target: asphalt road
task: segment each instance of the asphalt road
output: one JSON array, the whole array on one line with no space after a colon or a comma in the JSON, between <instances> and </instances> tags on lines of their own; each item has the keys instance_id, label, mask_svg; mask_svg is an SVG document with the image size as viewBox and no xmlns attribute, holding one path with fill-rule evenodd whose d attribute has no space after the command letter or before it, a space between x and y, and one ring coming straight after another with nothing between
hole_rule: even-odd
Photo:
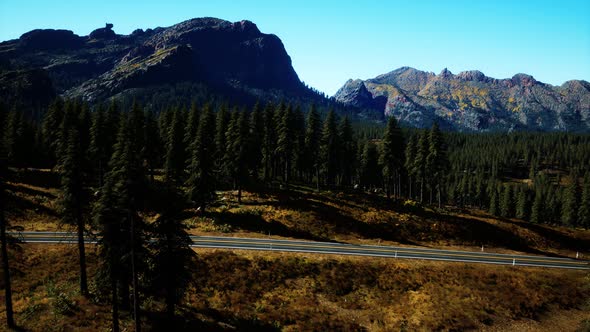
<instances>
[{"instance_id":1,"label":"asphalt road","mask_svg":"<svg viewBox=\"0 0 590 332\"><path fill-rule=\"evenodd\" d=\"M487 253L407 247L379 246L345 244L337 243L271 239L261 238L214 237L204 236L191 236L193 242L192 247L208 248L231 249L311 253L381 257L405 259L416 259L472 263L478 263L519 266L527 266L568 269L590 269L590 261L586 260L554 257L518 255ZM19 232L11 234L26 243L38 243L69 244L77 242L76 234L63 232ZM87 243L97 243L97 238L87 237Z\"/></svg>"}]
</instances>

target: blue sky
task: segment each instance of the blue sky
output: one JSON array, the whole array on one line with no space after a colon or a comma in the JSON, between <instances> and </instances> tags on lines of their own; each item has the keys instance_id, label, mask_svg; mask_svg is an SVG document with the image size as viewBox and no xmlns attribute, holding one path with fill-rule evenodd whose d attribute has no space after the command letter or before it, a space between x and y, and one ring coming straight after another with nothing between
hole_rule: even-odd
<instances>
[{"instance_id":1,"label":"blue sky","mask_svg":"<svg viewBox=\"0 0 590 332\"><path fill-rule=\"evenodd\" d=\"M590 1L524 1L479 1L475 0L439 1L311 1L246 1L236 0L152 1L64 1L0 0L0 40L16 39L23 33L36 28L60 28L72 30L79 35L86 35L95 28L103 27L105 22L113 23L116 33L127 34L137 28L164 27L195 17L212 16L234 21L245 19L254 21L262 32L276 34L281 38L301 79L311 86L331 95L349 78L367 79L403 66L408 66L437 73L446 67L454 73L465 70L477 69L492 77L505 78L520 72L531 74L540 81L558 85L570 79L590 79Z\"/></svg>"}]
</instances>

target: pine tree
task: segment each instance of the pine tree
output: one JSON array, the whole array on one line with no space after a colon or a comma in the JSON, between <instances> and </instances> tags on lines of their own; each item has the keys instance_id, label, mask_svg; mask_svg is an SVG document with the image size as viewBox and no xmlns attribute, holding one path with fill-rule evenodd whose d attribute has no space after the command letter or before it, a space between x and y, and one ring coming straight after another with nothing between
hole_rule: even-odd
<instances>
[{"instance_id":1,"label":"pine tree","mask_svg":"<svg viewBox=\"0 0 590 332\"><path fill-rule=\"evenodd\" d=\"M377 148L375 144L370 141L366 142L362 156L362 160L361 164L362 172L361 170L362 177L361 177L363 185L370 190L379 186L380 186L380 179L381 169L379 165L379 156Z\"/></svg>"},{"instance_id":2,"label":"pine tree","mask_svg":"<svg viewBox=\"0 0 590 332\"><path fill-rule=\"evenodd\" d=\"M276 139L275 116L274 106L270 103L268 103L265 108L264 113L264 134L262 150L263 158L262 162L264 169L264 177L265 181L269 182L274 175L274 165L276 145Z\"/></svg>"},{"instance_id":3,"label":"pine tree","mask_svg":"<svg viewBox=\"0 0 590 332\"><path fill-rule=\"evenodd\" d=\"M234 186L238 191L238 202L241 203L241 195L244 182L247 180L247 168L248 148L246 143L248 138L248 126L247 115L245 111L231 113L232 115L226 136L227 146L224 164L230 177L233 178Z\"/></svg>"},{"instance_id":4,"label":"pine tree","mask_svg":"<svg viewBox=\"0 0 590 332\"><path fill-rule=\"evenodd\" d=\"M144 165L147 158L147 151L145 142L145 116L141 106L138 102L134 100L131 110L129 114L129 134L131 138L130 141L131 145L130 149L137 154L138 160L137 158L139 168L138 171L140 172L144 172Z\"/></svg>"},{"instance_id":5,"label":"pine tree","mask_svg":"<svg viewBox=\"0 0 590 332\"><path fill-rule=\"evenodd\" d=\"M295 145L294 146L295 140L295 118L291 105L285 107L281 112L280 110L281 117L280 117L277 129L277 146L276 148L277 154L281 162L283 170L283 181L288 187L293 163L293 157Z\"/></svg>"},{"instance_id":6,"label":"pine tree","mask_svg":"<svg viewBox=\"0 0 590 332\"><path fill-rule=\"evenodd\" d=\"M590 172L586 172L583 180L581 200L580 201L580 206L578 212L578 225L587 229L590 228Z\"/></svg>"},{"instance_id":7,"label":"pine tree","mask_svg":"<svg viewBox=\"0 0 590 332\"><path fill-rule=\"evenodd\" d=\"M108 108L106 113L106 117L105 121L107 130L106 133L106 141L105 146L109 148L106 154L108 161L113 153L119 131L119 127L121 122L121 114L117 102L113 99L110 104Z\"/></svg>"},{"instance_id":8,"label":"pine tree","mask_svg":"<svg viewBox=\"0 0 590 332\"><path fill-rule=\"evenodd\" d=\"M509 218L513 216L513 197L511 187L510 185L504 185L501 195L500 202L500 215L505 218Z\"/></svg>"},{"instance_id":9,"label":"pine tree","mask_svg":"<svg viewBox=\"0 0 590 332\"><path fill-rule=\"evenodd\" d=\"M204 211L208 203L214 199L215 195L215 191L214 162L211 157L215 151L215 142L213 139L215 136L212 130L215 123L215 119L213 114L210 109L209 105L205 105L202 112L196 137L191 146L192 156L189 171L189 177L186 183L187 189L188 199L193 202Z\"/></svg>"},{"instance_id":10,"label":"pine tree","mask_svg":"<svg viewBox=\"0 0 590 332\"><path fill-rule=\"evenodd\" d=\"M429 178L432 198L432 190L437 190L438 204L440 209L442 203L441 190L445 178L448 165L448 161L443 137L437 122L435 122L432 127L429 133L428 140L429 145L426 160L426 167Z\"/></svg>"},{"instance_id":11,"label":"pine tree","mask_svg":"<svg viewBox=\"0 0 590 332\"><path fill-rule=\"evenodd\" d=\"M163 295L165 301L168 320L172 321L174 317L175 307L181 300L183 294L192 278L192 273L195 269L195 253L191 248L192 241L182 221L181 214L183 210L183 200L177 188L171 184L166 184L158 189L159 194L155 208L159 213L158 217L153 224L153 240L149 245L154 253L151 283L153 288L160 290L159 294Z\"/></svg>"},{"instance_id":12,"label":"pine tree","mask_svg":"<svg viewBox=\"0 0 590 332\"><path fill-rule=\"evenodd\" d=\"M423 202L423 196L424 186L426 179L426 161L428 154L428 135L426 131L422 131L419 135L417 143L416 154L413 165L412 171L415 175L418 182L420 182L420 202Z\"/></svg>"},{"instance_id":13,"label":"pine tree","mask_svg":"<svg viewBox=\"0 0 590 332\"><path fill-rule=\"evenodd\" d=\"M4 147L8 164L19 168L30 166L33 159L33 153L35 149L35 130L24 116L23 112L13 109L7 116L6 123L3 134L4 143Z\"/></svg>"},{"instance_id":14,"label":"pine tree","mask_svg":"<svg viewBox=\"0 0 590 332\"><path fill-rule=\"evenodd\" d=\"M385 182L387 198L390 198L392 189L396 187L394 184L400 175L402 167L404 163L403 158L404 153L403 140L403 136L397 124L397 120L394 116L390 116L387 125L385 133L383 137L383 144L380 158L380 162L383 167L383 174Z\"/></svg>"},{"instance_id":15,"label":"pine tree","mask_svg":"<svg viewBox=\"0 0 590 332\"><path fill-rule=\"evenodd\" d=\"M63 117L64 113L64 101L60 98L56 98L51 104L48 109L45 115L43 120L42 129L44 141L44 146L49 150L49 154L52 158L52 166L56 164L57 159L56 155L58 147L59 137L60 131L59 129L62 122Z\"/></svg>"},{"instance_id":16,"label":"pine tree","mask_svg":"<svg viewBox=\"0 0 590 332\"><path fill-rule=\"evenodd\" d=\"M257 102L250 115L249 124L248 147L248 169L255 179L258 179L260 169L262 162L263 155L262 154L262 148L264 141L264 115Z\"/></svg>"},{"instance_id":17,"label":"pine tree","mask_svg":"<svg viewBox=\"0 0 590 332\"><path fill-rule=\"evenodd\" d=\"M141 156L143 133L142 116L137 109L130 113L128 118L122 117L116 145L109 165L110 169L94 212L95 222L99 226L102 237L101 244L101 251L103 259L103 271L110 271L111 289L113 296L113 306L117 306L117 284L121 285L121 293L123 307L127 306L129 286L130 282L133 290L133 308L136 330L140 328L139 307L139 268L138 263L145 260L138 258L145 247L141 231L146 227L138 213L142 208L144 203L146 187L146 181ZM113 307L114 312L119 309Z\"/></svg>"},{"instance_id":18,"label":"pine tree","mask_svg":"<svg viewBox=\"0 0 590 332\"><path fill-rule=\"evenodd\" d=\"M187 159L186 162L187 167L190 163L190 145L195 139L198 128L199 121L200 115L200 111L195 102L193 102L190 109L186 125L184 129L184 134L183 143L186 149L185 155Z\"/></svg>"},{"instance_id":19,"label":"pine tree","mask_svg":"<svg viewBox=\"0 0 590 332\"><path fill-rule=\"evenodd\" d=\"M565 191L562 198L562 209L561 220L564 225L571 226L576 226L577 221L578 217L579 193L578 179L578 175L574 173L571 177L572 179L572 183L566 187Z\"/></svg>"},{"instance_id":20,"label":"pine tree","mask_svg":"<svg viewBox=\"0 0 590 332\"><path fill-rule=\"evenodd\" d=\"M90 129L92 125L92 120L90 111L89 107L87 103L81 103L80 106L77 121L78 136L81 154L81 165L83 172L82 172L84 177L88 176L87 171L92 168L91 162L91 158L89 150L91 141ZM67 138L64 142L69 145Z\"/></svg>"},{"instance_id":21,"label":"pine tree","mask_svg":"<svg viewBox=\"0 0 590 332\"><path fill-rule=\"evenodd\" d=\"M80 135L77 126L72 126L68 132L67 145L64 156L59 156L62 161L61 174L61 182L62 194L61 198L62 216L62 222L66 224L77 226L79 258L80 280L80 293L84 296L88 296L85 247L84 239L85 223L83 215L83 198L85 195L83 187L83 164L82 149L80 143Z\"/></svg>"},{"instance_id":22,"label":"pine tree","mask_svg":"<svg viewBox=\"0 0 590 332\"><path fill-rule=\"evenodd\" d=\"M5 186L7 171L7 161L5 149L3 144L0 144L0 235L3 276L3 285L5 292L5 306L7 327L11 329L15 328L12 300L12 293L9 263L9 259L7 249L7 236L6 231L8 222L4 214L6 200L5 193ZM1 137L0 139L0 143L3 143Z\"/></svg>"},{"instance_id":23,"label":"pine tree","mask_svg":"<svg viewBox=\"0 0 590 332\"><path fill-rule=\"evenodd\" d=\"M182 179L184 171L185 161L185 155L184 157L185 148L183 144L184 137L181 110L176 109L173 114L172 121L168 130L168 136L166 149L165 170L165 178L167 182L176 183Z\"/></svg>"},{"instance_id":24,"label":"pine tree","mask_svg":"<svg viewBox=\"0 0 590 332\"><path fill-rule=\"evenodd\" d=\"M341 185L350 185L352 182L353 170L355 163L354 159L356 148L356 144L354 140L354 134L351 122L347 116L346 116L341 119L338 131L339 135L340 149L339 161L340 163L339 167L341 174Z\"/></svg>"},{"instance_id":25,"label":"pine tree","mask_svg":"<svg viewBox=\"0 0 590 332\"><path fill-rule=\"evenodd\" d=\"M307 115L305 139L305 160L306 170L310 175L308 180L310 183L315 174L316 180L316 188L319 192L320 172L320 165L318 147L320 145L321 137L322 123L319 115L314 105L312 105Z\"/></svg>"},{"instance_id":26,"label":"pine tree","mask_svg":"<svg viewBox=\"0 0 590 332\"><path fill-rule=\"evenodd\" d=\"M159 132L160 136L160 140L164 148L168 145L168 139L169 135L168 131L170 128L170 124L171 124L174 111L174 109L169 107L165 110L159 114L158 121Z\"/></svg>"},{"instance_id":27,"label":"pine tree","mask_svg":"<svg viewBox=\"0 0 590 332\"><path fill-rule=\"evenodd\" d=\"M144 115L145 120L144 135L144 141L145 147L144 154L147 164L151 181L154 182L154 175L156 167L161 164L161 156L165 153L160 138L159 130L157 122L152 111L146 111ZM182 155L186 156L186 152L184 150Z\"/></svg>"},{"instance_id":28,"label":"pine tree","mask_svg":"<svg viewBox=\"0 0 590 332\"><path fill-rule=\"evenodd\" d=\"M230 119L230 113L229 113L226 105L222 105L218 111L216 115L215 130L215 156L217 170L223 168L223 162L227 147L226 134L228 127Z\"/></svg>"},{"instance_id":29,"label":"pine tree","mask_svg":"<svg viewBox=\"0 0 590 332\"><path fill-rule=\"evenodd\" d=\"M545 201L542 192L537 187L535 190L535 196L531 209L530 222L537 224L543 222L544 218L544 207Z\"/></svg>"},{"instance_id":30,"label":"pine tree","mask_svg":"<svg viewBox=\"0 0 590 332\"><path fill-rule=\"evenodd\" d=\"M322 164L322 168L326 185L330 186L335 184L335 177L338 172L339 161L338 156L339 144L337 122L336 115L333 110L330 110L324 122L320 144L320 154L319 158Z\"/></svg>"},{"instance_id":31,"label":"pine tree","mask_svg":"<svg viewBox=\"0 0 590 332\"><path fill-rule=\"evenodd\" d=\"M294 160L293 163L294 167L295 175L298 180L304 180L305 172L305 130L306 128L304 115L299 106L294 109L294 131L295 143L293 156Z\"/></svg>"},{"instance_id":32,"label":"pine tree","mask_svg":"<svg viewBox=\"0 0 590 332\"><path fill-rule=\"evenodd\" d=\"M90 131L90 144L89 151L91 160L94 160L94 167L97 178L98 186L102 187L104 180L104 174L110 157L109 153L111 149L109 146L109 139L107 136L109 131L105 112L103 106L99 105L93 115L92 124Z\"/></svg>"},{"instance_id":33,"label":"pine tree","mask_svg":"<svg viewBox=\"0 0 590 332\"><path fill-rule=\"evenodd\" d=\"M529 203L527 195L527 191L523 188L519 188L521 189L518 192L517 198L516 213L516 217L520 219L527 220L528 220L529 216Z\"/></svg>"},{"instance_id":34,"label":"pine tree","mask_svg":"<svg viewBox=\"0 0 590 332\"><path fill-rule=\"evenodd\" d=\"M490 195L489 212L490 214L495 216L499 215L499 206L497 190L494 187L491 191Z\"/></svg>"},{"instance_id":35,"label":"pine tree","mask_svg":"<svg viewBox=\"0 0 590 332\"><path fill-rule=\"evenodd\" d=\"M409 198L413 200L413 193L412 191L414 183L413 184L413 179L415 176L414 161L415 163L416 156L417 150L416 152L417 138L416 140L417 135L411 135L405 148L405 157L404 166L406 171L408 175L408 180Z\"/></svg>"}]
</instances>

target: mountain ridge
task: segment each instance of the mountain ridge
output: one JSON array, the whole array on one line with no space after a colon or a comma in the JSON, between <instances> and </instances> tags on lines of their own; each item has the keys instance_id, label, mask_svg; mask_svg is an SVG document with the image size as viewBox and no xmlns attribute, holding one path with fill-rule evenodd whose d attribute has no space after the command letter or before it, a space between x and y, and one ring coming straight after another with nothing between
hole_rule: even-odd
<instances>
[{"instance_id":1,"label":"mountain ridge","mask_svg":"<svg viewBox=\"0 0 590 332\"><path fill-rule=\"evenodd\" d=\"M446 128L464 131L499 131L522 130L551 131L571 131L586 132L590 130L590 83L582 80L568 80L560 86L555 86L538 81L531 75L520 73L514 75L510 78L500 79L489 77L477 70L463 71L455 75L445 67L439 74L423 71L410 67L402 67L371 79L363 80L349 80L336 93L333 98L345 105L371 109L387 116L394 116L403 124L416 127L428 127L434 122L438 122Z\"/></svg>"},{"instance_id":2,"label":"mountain ridge","mask_svg":"<svg viewBox=\"0 0 590 332\"><path fill-rule=\"evenodd\" d=\"M78 36L69 30L37 29L25 33L19 38L0 43L0 96L9 102L46 104L47 100L59 95L67 97L80 98L92 102L103 100L131 91L184 82L198 83L234 94L252 95L252 99L274 94L313 96L310 89L301 82L281 41L276 35L262 33L253 22L245 20L234 22L208 17L190 19L168 27L143 30L137 29L127 36L114 33L113 25L108 23L85 36ZM46 77L51 84L33 84L30 78L32 71L35 75ZM24 87L23 91L15 90L12 85ZM38 100L30 96L46 96Z\"/></svg>"}]
</instances>

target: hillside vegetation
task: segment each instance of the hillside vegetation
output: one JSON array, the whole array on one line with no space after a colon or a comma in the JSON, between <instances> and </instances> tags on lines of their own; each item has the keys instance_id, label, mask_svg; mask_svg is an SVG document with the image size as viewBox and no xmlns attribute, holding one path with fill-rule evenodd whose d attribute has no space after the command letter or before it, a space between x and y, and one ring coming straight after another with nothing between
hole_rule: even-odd
<instances>
[{"instance_id":1,"label":"hillside vegetation","mask_svg":"<svg viewBox=\"0 0 590 332\"><path fill-rule=\"evenodd\" d=\"M199 250L197 269L193 273L193 281L185 296L185 303L177 308L176 329L221 331L230 330L286 331L369 330L375 331L450 330L477 329L496 325L507 329L524 324L537 331L550 327L571 331L583 327L590 314L590 279L584 272L450 263L391 260L293 254ZM77 291L76 261L71 259L76 253L75 246L59 245L48 246L28 244L13 252L13 284L16 321L25 329L35 331L95 331L109 325L110 307L98 298L93 282L89 299L82 298ZM170 325L164 327L159 312L163 303L147 297L142 305L144 329L149 330L169 329ZM94 247L88 247L89 276L94 276L97 260ZM129 314L122 314L121 328L130 328L132 324ZM562 320L552 322L554 315Z\"/></svg>"},{"instance_id":2,"label":"hillside vegetation","mask_svg":"<svg viewBox=\"0 0 590 332\"><path fill-rule=\"evenodd\" d=\"M455 248L479 251L482 244L485 251L504 252L521 252L535 254L568 256L573 258L578 251L586 257L590 257L590 230L532 224L515 219L495 217L481 210L471 210L448 207L444 209L424 208L412 201L390 201L384 197L359 191L339 192L324 191L320 193L305 187L294 187L290 190L268 189L252 192L244 192L241 204L237 202L237 193L233 191L218 192L218 201L209 211L203 214L193 209L186 209L181 216L190 233L197 235L213 235L286 238L366 244L387 244ZM19 226L28 231L65 231L74 229L61 223L58 217L58 188L53 187L57 180L57 174L44 170L29 170L13 173L13 180L23 182L9 182L10 198L8 215L14 226Z\"/></svg>"}]
</instances>

